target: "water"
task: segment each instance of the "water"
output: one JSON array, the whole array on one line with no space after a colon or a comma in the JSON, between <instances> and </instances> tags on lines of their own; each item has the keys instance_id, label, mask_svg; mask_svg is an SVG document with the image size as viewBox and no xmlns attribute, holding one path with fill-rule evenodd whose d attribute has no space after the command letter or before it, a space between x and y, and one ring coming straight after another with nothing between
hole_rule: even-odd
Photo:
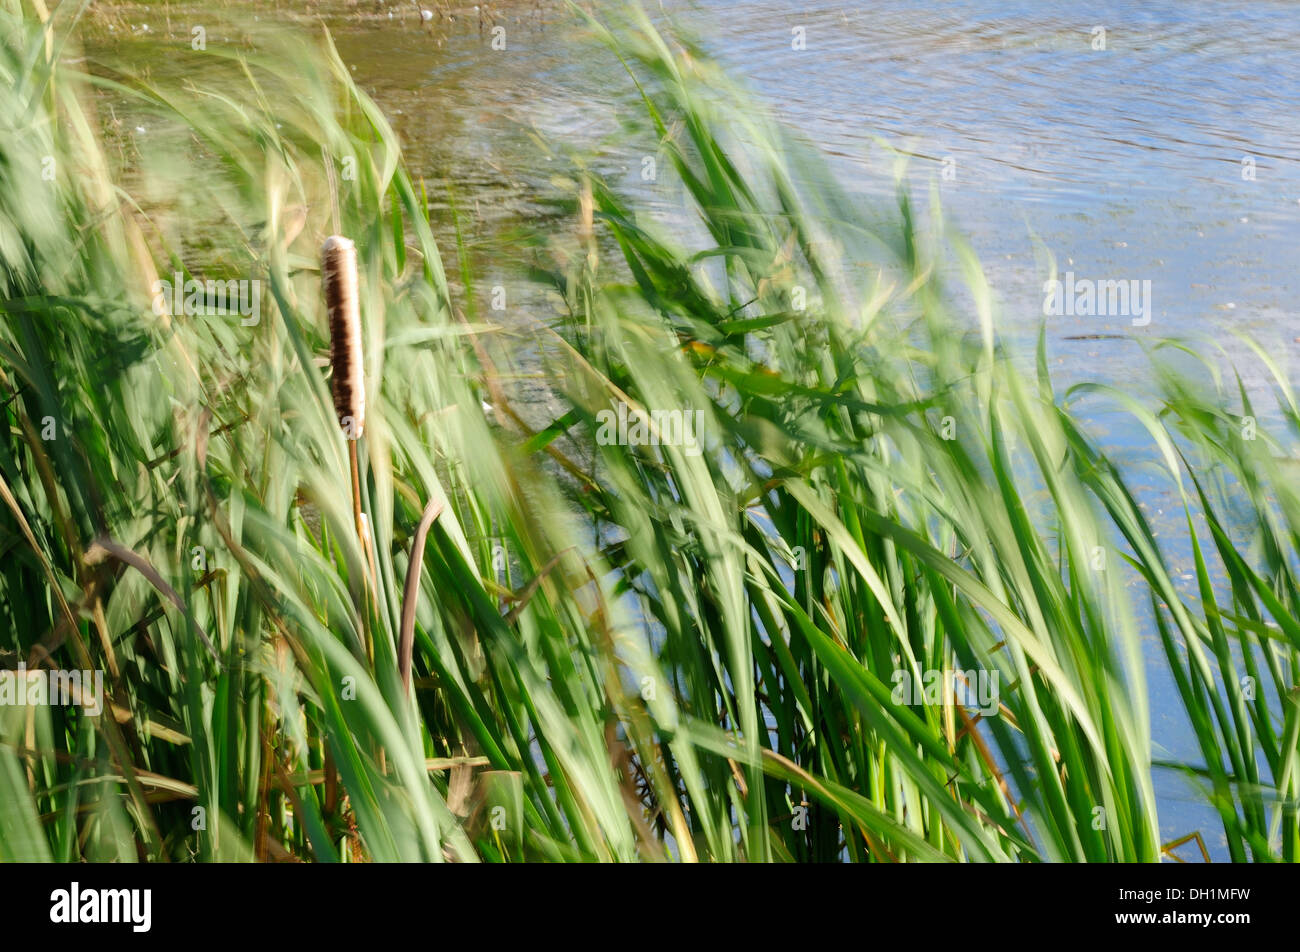
<instances>
[{"instance_id":1,"label":"water","mask_svg":"<svg viewBox=\"0 0 1300 952\"><path fill-rule=\"evenodd\" d=\"M1050 0L883 0L869 4L759 0L665 1L655 13L687 28L786 123L828 155L837 176L867 203L889 200L896 151L910 155L907 178L918 196L935 183L949 218L968 236L988 273L1006 333L1027 342L1045 319L1052 367L1063 385L1083 375L1133 389L1144 379L1141 338L1204 334L1225 347L1258 398L1266 379L1232 334L1243 331L1262 341L1286 370L1300 354L1300 326L1293 307L1300 256L1300 6L1291 2L1179 0L1073 3ZM619 66L552 5L523 3L500 15L507 49L492 50L490 26L469 15L423 28L407 4L326 7L343 58L382 105L405 143L407 161L436 199L453 187L485 286L503 280L526 254L516 240L522 227L563 220L551 204L562 161L544 159L531 134L582 151L651 206L672 204L636 173L653 144L630 141L621 124L641 111L635 90ZM1047 256L1081 280L1129 280L1149 289L1149 323L1135 325L1133 314L1043 316ZM1148 650L1155 736L1160 751L1178 760L1198 757L1155 643ZM1216 858L1224 856L1216 820L1176 777L1158 778L1166 840L1199 829L1208 832ZM1110 450L1136 464L1151 457L1145 438L1121 420L1100 417ZM536 345L524 327L510 340L520 374L536 373ZM1154 481L1141 490L1149 511L1176 509L1168 488ZM525 286L509 289L522 312L543 314L545 304ZM547 417L546 386L538 381L529 391L538 423Z\"/></svg>"},{"instance_id":2,"label":"water","mask_svg":"<svg viewBox=\"0 0 1300 952\"><path fill-rule=\"evenodd\" d=\"M1269 340L1278 355L1294 360L1300 326L1288 318L1300 257L1300 142L1294 122L1300 101L1300 10L1288 3L1128 2L1124 3L976 2L925 4L892 0L855 13L841 5L813 3L793 17L776 4L754 4L746 17L721 15L726 4L708 4L717 24L743 22L745 30L714 28L718 53L747 73L777 112L838 158L841 169L871 190L880 162L867 151L873 135L916 155L910 174L915 185L937 180L945 206L981 253L1008 320L1036 325L1042 314L1042 272L1035 265L1031 234L1081 278L1150 280L1153 304L1150 324L1138 330L1124 318L1084 317L1049 320L1049 334L1067 368L1112 361L1117 380L1137 350L1131 346L1062 341L1066 335L1120 333L1161 336L1241 330ZM792 25L806 24L807 51L789 52ZM1094 26L1105 28L1105 50L1094 49Z\"/></svg>"},{"instance_id":3,"label":"water","mask_svg":"<svg viewBox=\"0 0 1300 952\"><path fill-rule=\"evenodd\" d=\"M896 149L911 156L907 176L917 195L935 183L948 216L972 242L989 275L1007 333L1032 335L1043 318L1045 252L1079 280L1149 283L1149 314L1132 314L1048 317L1052 361L1064 383L1100 367L1118 382L1130 379L1145 360L1135 342L1094 337L1119 333L1144 338L1204 334L1223 344L1257 390L1265 378L1232 334L1240 330L1264 341L1286 368L1300 355L1300 327L1289 314L1300 258L1300 54L1300 11L1293 3L1123 2L1080 4L1057 2L844 3L707 0L695 3L664 2L660 16L688 29L786 123L828 154L840 179L872 202L889 198ZM470 15L430 33L402 19L334 23L345 58L388 110L416 169L436 187L451 184L466 200L484 266L505 272L513 262L512 226L551 213L540 201L554 168L541 161L528 132L595 153L597 165L650 202L668 198L638 181L639 162L654 144L628 142L619 123L639 112L635 91L616 63L559 14L524 4L518 16L502 15L508 49L496 52ZM799 28L806 48L792 49Z\"/></svg>"}]
</instances>

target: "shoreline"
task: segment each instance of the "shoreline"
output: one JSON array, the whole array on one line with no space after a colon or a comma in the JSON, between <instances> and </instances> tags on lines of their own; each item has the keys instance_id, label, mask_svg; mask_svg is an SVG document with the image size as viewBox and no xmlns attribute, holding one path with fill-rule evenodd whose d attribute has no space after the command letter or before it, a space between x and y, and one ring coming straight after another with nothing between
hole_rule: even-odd
<instances>
[{"instance_id":1,"label":"shoreline","mask_svg":"<svg viewBox=\"0 0 1300 952\"><path fill-rule=\"evenodd\" d=\"M86 9L86 21L92 29L143 37L150 34L175 38L184 36L175 29L174 18L200 13L219 18L227 13L254 10L254 23L278 23L284 25L327 23L367 24L398 23L407 27L446 32L473 27L490 28L494 26L538 21L551 22L563 14L566 5L560 0L508 0L480 4L431 0L311 0L301 4L257 4L244 0L221 0L217 3L151 3L132 0L124 3L96 3Z\"/></svg>"}]
</instances>

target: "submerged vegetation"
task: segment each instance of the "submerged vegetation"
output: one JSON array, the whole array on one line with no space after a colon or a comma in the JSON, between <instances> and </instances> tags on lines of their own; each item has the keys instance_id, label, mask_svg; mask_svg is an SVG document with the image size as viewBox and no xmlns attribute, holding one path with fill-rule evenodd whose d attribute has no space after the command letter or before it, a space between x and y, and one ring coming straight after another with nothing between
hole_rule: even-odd
<instances>
[{"instance_id":1,"label":"submerged vegetation","mask_svg":"<svg viewBox=\"0 0 1300 952\"><path fill-rule=\"evenodd\" d=\"M693 223L658 224L628 196L572 159L571 234L551 243L530 279L549 288L555 314L534 316L562 413L531 427L493 366L490 325L462 235L449 279L427 195L406 171L391 128L323 37L310 52L269 35L257 53L208 52L203 89L171 89L74 61L76 14L6 2L0 61L0 382L7 426L0 438L0 645L4 666L104 672L101 716L75 705L0 705L0 858L71 860L1156 861L1174 848L1161 837L1153 773L1179 770L1217 813L1230 859L1294 861L1298 846L1300 490L1285 468L1300 414L1285 376L1275 372L1281 431L1270 436L1243 390L1223 383L1217 359L1176 344L1153 349L1156 405L1093 384L1055 390L1042 341L1035 362L1000 342L991 294L969 249L905 195L882 216L837 190L815 154L739 101L700 49L665 39L635 10L614 34L589 21L642 89L649 128L689 199ZM1146 429L1186 514L1178 539L1159 536L1079 410L1091 400L1124 409ZM364 401L365 426L339 426L319 250L327 234L354 241L362 338L343 407ZM1202 756L1173 764L1154 753L1142 633L1157 635ZM103 101L114 96L151 112L160 130L136 172L178 184L167 202L133 199ZM175 309L157 281L178 273L190 282L261 281L260 315ZM1179 586L1167 552L1190 546L1196 591Z\"/></svg>"}]
</instances>

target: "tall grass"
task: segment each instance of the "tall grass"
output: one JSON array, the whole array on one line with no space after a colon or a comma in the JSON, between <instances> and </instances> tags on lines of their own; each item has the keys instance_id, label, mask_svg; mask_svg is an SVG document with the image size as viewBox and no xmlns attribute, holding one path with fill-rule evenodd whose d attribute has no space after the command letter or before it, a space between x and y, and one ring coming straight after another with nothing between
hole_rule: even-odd
<instances>
[{"instance_id":1,"label":"tall grass","mask_svg":"<svg viewBox=\"0 0 1300 952\"><path fill-rule=\"evenodd\" d=\"M837 190L817 157L760 116L719 104L742 98L695 48L669 45L636 10L613 35L593 21L644 93L647 118L686 193L698 228L665 229L599 176L575 168L574 250L535 276L553 287L561 318L548 322L563 413L530 430L491 367L469 262L450 285L426 195L404 170L393 132L323 36L311 54L268 35L255 55L208 54L202 90L166 90L102 69L88 76L69 65L75 15L25 11L9 0L1 49L0 254L3 270L0 605L14 662L105 671L107 707L97 719L74 707L0 707L0 858L66 860L855 860L1157 861L1163 851L1152 772L1182 770L1219 814L1232 859L1293 860L1297 844L1297 496L1280 457L1300 422L1286 379L1277 373L1286 438L1257 433L1245 392L1191 385L1156 353L1164 401L1154 408L1095 386L1055 392L1041 341L1035 378L998 341L991 296L970 250L904 196L882 222ZM1198 591L1186 596L1128 483L1080 420L1080 399L1123 405L1149 432L1185 507ZM349 442L334 412L317 250L328 233L356 242L366 414L364 437ZM135 203L110 155L125 148L97 107L110 96L153 116L161 143L147 150L152 180L198 163L175 203ZM1194 763L1155 762L1141 639L1145 625L1159 635L1202 754ZM198 278L259 278L267 289L259 322L154 309L150 289L177 270ZM701 443L624 446L599 439L601 413L623 403L638 411L699 410ZM996 673L998 713L979 716L948 686L933 703L895 703L897 671ZM975 313L955 314L945 263L955 261ZM355 519L349 448L356 448L362 530Z\"/></svg>"}]
</instances>

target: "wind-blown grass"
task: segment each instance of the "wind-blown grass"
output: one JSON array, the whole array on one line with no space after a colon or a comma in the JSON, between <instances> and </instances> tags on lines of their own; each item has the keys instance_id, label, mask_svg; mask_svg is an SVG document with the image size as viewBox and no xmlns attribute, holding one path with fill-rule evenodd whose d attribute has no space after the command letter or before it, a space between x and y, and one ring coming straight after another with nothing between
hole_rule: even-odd
<instances>
[{"instance_id":1,"label":"wind-blown grass","mask_svg":"<svg viewBox=\"0 0 1300 952\"><path fill-rule=\"evenodd\" d=\"M576 255L537 277L556 289L555 380L566 407L549 427L528 429L487 361L469 264L450 287L421 187L405 173L392 130L323 38L316 53L210 56L208 93L76 73L60 56L76 36L68 13L41 27L9 5L0 102L0 261L4 262L0 370L8 426L0 442L1 602L15 660L106 672L104 716L58 707L0 707L0 858L11 859L1154 861L1163 854L1152 771L1184 770L1218 811L1232 859L1295 858L1300 650L1295 559L1300 500L1279 459L1300 421L1284 376L1277 374L1287 440L1257 432L1246 394L1192 385L1159 360L1163 403L1153 408L1095 386L1055 392L1042 345L1030 380L997 339L991 297L971 253L935 219L923 225L907 196L883 224L837 190L816 157L753 111L722 113L718 94L738 98L698 49L670 47L638 13L606 37L644 90L648 118L700 224L690 247L593 174L574 195ZM1184 502L1198 597L1181 593L1142 508L1074 408L1080 399L1118 402L1147 427ZM357 243L367 412L358 465L364 533L356 531L348 450L325 375L329 342L316 249L335 232ZM185 159L211 172L177 209L136 206L107 160L95 89L131 100L181 136L152 155L154 175ZM1158 632L1203 756L1197 764L1155 764L1140 633ZM264 281L261 320L154 312L153 281L175 273ZM611 446L597 439L600 412L619 405L701 411L700 445ZM936 703L895 703L896 672L995 671L1001 704L994 717L972 713L948 686ZM954 316L943 262L957 261L976 320ZM218 229L194 235L183 208L216 208ZM413 638L409 690L399 645ZM306 206L301 237L288 223Z\"/></svg>"}]
</instances>

